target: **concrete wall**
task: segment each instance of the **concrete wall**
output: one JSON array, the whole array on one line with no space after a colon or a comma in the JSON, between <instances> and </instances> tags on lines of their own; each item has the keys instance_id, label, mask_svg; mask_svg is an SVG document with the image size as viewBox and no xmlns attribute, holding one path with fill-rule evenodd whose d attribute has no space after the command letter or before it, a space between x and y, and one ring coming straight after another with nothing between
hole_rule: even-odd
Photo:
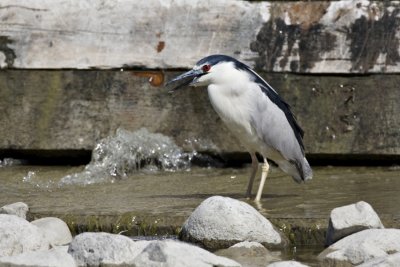
<instances>
[{"instance_id":1,"label":"concrete wall","mask_svg":"<svg viewBox=\"0 0 400 267\"><path fill-rule=\"evenodd\" d=\"M210 106L205 89L188 89L169 95L163 82L180 73L175 70L189 68L199 59L209 54L220 53L231 55L256 68L291 105L305 131L306 152L316 155L351 155L400 157L400 67L400 3L396 1L262 1L250 2L233 0L199 1L180 0L119 1L15 0L3 0L0 4L0 68L0 137L0 150L74 150L90 150L98 139L113 133L119 127L134 130L142 127L171 136L181 145L189 149L192 145L200 151L227 153L243 151L221 122Z\"/></svg>"}]
</instances>

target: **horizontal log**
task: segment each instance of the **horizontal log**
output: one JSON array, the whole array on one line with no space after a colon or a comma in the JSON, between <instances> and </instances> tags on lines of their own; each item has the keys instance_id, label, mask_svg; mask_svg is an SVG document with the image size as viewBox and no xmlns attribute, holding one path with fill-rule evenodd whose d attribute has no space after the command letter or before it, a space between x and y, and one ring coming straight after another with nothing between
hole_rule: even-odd
<instances>
[{"instance_id":1,"label":"horizontal log","mask_svg":"<svg viewBox=\"0 0 400 267\"><path fill-rule=\"evenodd\" d=\"M171 68L187 68L206 55L220 53L234 56L252 66L265 71L306 73L396 73L400 70L399 23L400 2L396 1L260 1L217 0L213 1L189 0L175 1L171 0L121 1L107 0L103 1L83 0L79 1L59 0L2 0L0 4L0 68L45 69L70 68L74 69L109 68L123 68L127 67L164 69Z\"/></svg>"},{"instance_id":2,"label":"horizontal log","mask_svg":"<svg viewBox=\"0 0 400 267\"><path fill-rule=\"evenodd\" d=\"M171 137L181 146L188 150L195 149L200 152L217 153L230 153L245 152L221 121L209 104L206 88L186 88L170 94L164 86L165 81L178 74L178 72L114 71L86 71L70 70L58 71L2 70L0 74L0 137L0 150L91 150L96 142L102 138L115 133L118 127L133 131L146 126L150 131L161 133ZM318 155L329 155L400 156L400 75L344 76L316 76L289 74L262 74L277 91L291 104L300 124L305 130L305 145L308 153Z\"/></svg>"}]
</instances>

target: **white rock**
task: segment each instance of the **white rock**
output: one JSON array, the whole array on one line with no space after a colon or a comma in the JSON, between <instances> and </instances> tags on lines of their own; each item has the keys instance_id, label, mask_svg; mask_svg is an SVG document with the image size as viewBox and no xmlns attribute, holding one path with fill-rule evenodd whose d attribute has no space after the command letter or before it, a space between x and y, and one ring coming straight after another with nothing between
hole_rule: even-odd
<instances>
[{"instance_id":1,"label":"white rock","mask_svg":"<svg viewBox=\"0 0 400 267\"><path fill-rule=\"evenodd\" d=\"M341 262L346 262L355 265L364 263L375 258L386 257L390 254L400 252L400 229L368 229L346 237L336 242L321 253L318 257L321 260L326 264L335 264Z\"/></svg>"},{"instance_id":2,"label":"white rock","mask_svg":"<svg viewBox=\"0 0 400 267\"><path fill-rule=\"evenodd\" d=\"M6 256L0 258L0 266L29 266L52 267L73 267L77 266L72 256L66 252L65 248L59 248L57 247L50 250L28 252L20 254L13 256Z\"/></svg>"},{"instance_id":3,"label":"white rock","mask_svg":"<svg viewBox=\"0 0 400 267\"><path fill-rule=\"evenodd\" d=\"M305 265L299 262L295 261L279 261L281 262L277 262L267 265L267 267L308 267L308 265Z\"/></svg>"},{"instance_id":4,"label":"white rock","mask_svg":"<svg viewBox=\"0 0 400 267\"><path fill-rule=\"evenodd\" d=\"M211 249L225 248L242 241L252 241L261 243L266 246L271 247L283 246L284 242L281 236L274 228L271 223L256 210L247 203L226 197L214 196L203 201L194 211L183 225L180 237L183 240L197 243L201 243L205 247Z\"/></svg>"},{"instance_id":5,"label":"white rock","mask_svg":"<svg viewBox=\"0 0 400 267\"><path fill-rule=\"evenodd\" d=\"M133 260L143 249L147 245L149 241L139 241L135 242L126 236L106 233L95 233L87 232L78 235L74 238L69 246L68 251L73 257L79 266L93 265L94 266L110 264L118 265L119 264L127 264Z\"/></svg>"},{"instance_id":6,"label":"white rock","mask_svg":"<svg viewBox=\"0 0 400 267\"><path fill-rule=\"evenodd\" d=\"M29 209L28 205L22 202L17 202L7 205L6 205L0 208L0 214L6 214L15 215L24 219L26 219L26 215L29 210Z\"/></svg>"},{"instance_id":7,"label":"white rock","mask_svg":"<svg viewBox=\"0 0 400 267\"><path fill-rule=\"evenodd\" d=\"M70 231L66 223L62 220L58 218L52 217L47 217L39 219L30 222L34 225L41 229L51 244L56 246L63 245L70 243L72 240L72 236Z\"/></svg>"},{"instance_id":8,"label":"white rock","mask_svg":"<svg viewBox=\"0 0 400 267\"><path fill-rule=\"evenodd\" d=\"M360 267L396 267L400 266L400 252L393 254L383 257L374 259L366 262L360 265L357 266Z\"/></svg>"},{"instance_id":9,"label":"white rock","mask_svg":"<svg viewBox=\"0 0 400 267\"><path fill-rule=\"evenodd\" d=\"M245 241L238 243L230 247L233 248L266 248L263 245L257 242L254 242Z\"/></svg>"},{"instance_id":10,"label":"white rock","mask_svg":"<svg viewBox=\"0 0 400 267\"><path fill-rule=\"evenodd\" d=\"M48 250L50 246L48 241L41 230L27 221L17 216L13 215L0 214L0 257L5 256L11 256L30 251L43 250Z\"/></svg>"},{"instance_id":11,"label":"white rock","mask_svg":"<svg viewBox=\"0 0 400 267\"><path fill-rule=\"evenodd\" d=\"M198 247L182 242L171 240L164 240L162 241L151 241L133 261L134 266L139 267L151 266L154 267L158 266L169 267L204 266L202 267L213 266L227 267L230 266L241 266L240 264L230 259L218 256Z\"/></svg>"},{"instance_id":12,"label":"white rock","mask_svg":"<svg viewBox=\"0 0 400 267\"><path fill-rule=\"evenodd\" d=\"M261 267L265 267L267 263L281 260L281 253L278 251L270 251L263 246L262 244L255 242L244 241L236 244L226 249L219 250L215 252L216 255L226 257L232 259L236 261L244 266Z\"/></svg>"},{"instance_id":13,"label":"white rock","mask_svg":"<svg viewBox=\"0 0 400 267\"><path fill-rule=\"evenodd\" d=\"M330 219L327 233L326 244L328 246L340 239L351 234L367 229L376 228L384 228L384 227L380 219L376 213L370 205L363 201L361 201L354 204L336 208L331 211Z\"/></svg>"}]
</instances>

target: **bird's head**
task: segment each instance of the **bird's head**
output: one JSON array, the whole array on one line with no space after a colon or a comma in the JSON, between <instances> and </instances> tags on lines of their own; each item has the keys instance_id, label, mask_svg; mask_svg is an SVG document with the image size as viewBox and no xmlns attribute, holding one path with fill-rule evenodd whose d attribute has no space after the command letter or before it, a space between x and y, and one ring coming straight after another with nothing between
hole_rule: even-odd
<instances>
[{"instance_id":1,"label":"bird's head","mask_svg":"<svg viewBox=\"0 0 400 267\"><path fill-rule=\"evenodd\" d=\"M231 81L233 77L237 78L240 73L240 69L241 65L245 66L244 64L231 57L224 55L212 55L202 59L196 63L194 67L190 70L178 76L167 83L167 85L175 82L184 81L171 90L176 90L185 86L207 86L213 83L219 83Z\"/></svg>"}]
</instances>

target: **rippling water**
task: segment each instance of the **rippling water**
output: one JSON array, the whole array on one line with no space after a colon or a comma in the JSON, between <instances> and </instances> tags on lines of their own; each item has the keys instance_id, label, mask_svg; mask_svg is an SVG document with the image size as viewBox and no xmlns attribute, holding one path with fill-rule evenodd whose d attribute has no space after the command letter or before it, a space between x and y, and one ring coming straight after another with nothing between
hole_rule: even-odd
<instances>
[{"instance_id":1,"label":"rippling water","mask_svg":"<svg viewBox=\"0 0 400 267\"><path fill-rule=\"evenodd\" d=\"M24 201L30 205L33 212L58 214L69 213L111 214L131 211L150 212L155 214L166 213L187 215L202 201L209 196L222 195L245 200L244 195L251 167L238 169L230 168L205 168L193 167L189 169L173 172L160 171L156 172L136 172L128 174L122 179L88 185L76 184L68 184L58 187L59 183L67 176L82 172L86 166L75 167L65 166L32 166L19 165L0 168L0 205L18 201ZM314 179L305 184L299 185L293 182L290 177L284 174L277 168L272 167L266 183L262 200L258 208L263 214L276 217L328 217L332 208L356 202L362 200L369 202L380 215L385 215L400 219L400 209L396 203L400 203L400 195L397 190L400 186L400 172L397 168L381 167L314 167ZM256 192L257 181L252 192Z\"/></svg>"}]
</instances>

